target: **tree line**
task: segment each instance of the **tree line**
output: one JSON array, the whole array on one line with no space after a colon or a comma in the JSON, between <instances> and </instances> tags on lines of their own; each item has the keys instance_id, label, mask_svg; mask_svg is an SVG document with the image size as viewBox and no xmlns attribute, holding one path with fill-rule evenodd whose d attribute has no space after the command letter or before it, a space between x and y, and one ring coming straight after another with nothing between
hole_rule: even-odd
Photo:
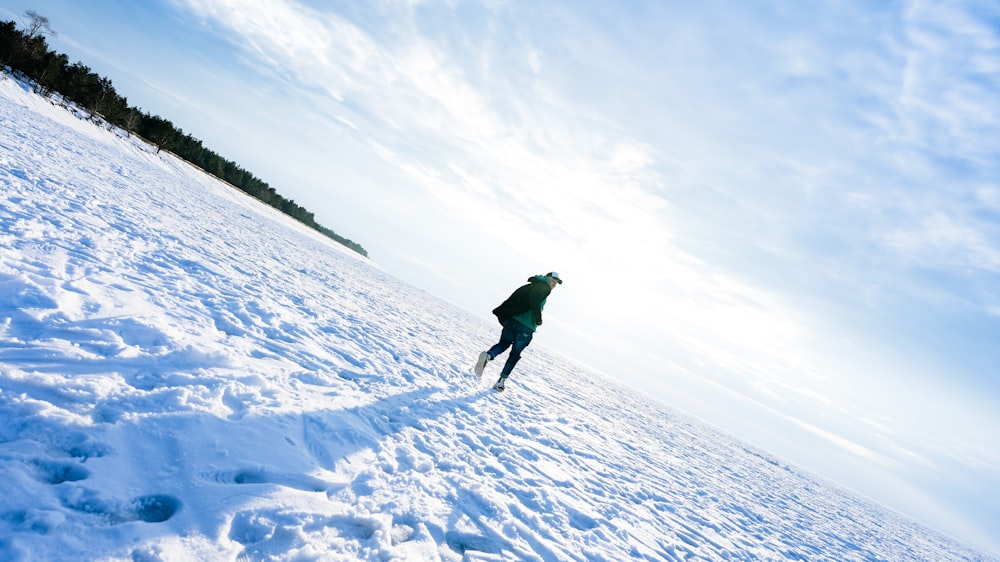
<instances>
[{"instance_id":1,"label":"tree line","mask_svg":"<svg viewBox=\"0 0 1000 562\"><path fill-rule=\"evenodd\" d=\"M161 150L169 151L207 172L307 225L362 255L367 257L367 251L358 244L317 223L313 214L294 202L280 195L269 185L235 163L222 157L162 117L150 114L128 104L127 99L116 92L110 80L97 74L80 62L71 63L66 55L50 50L45 36L53 33L47 18L29 9L23 31L12 21L0 23L0 68L9 68L22 74L33 82L38 93L48 95L54 93L127 132L142 137Z\"/></svg>"}]
</instances>

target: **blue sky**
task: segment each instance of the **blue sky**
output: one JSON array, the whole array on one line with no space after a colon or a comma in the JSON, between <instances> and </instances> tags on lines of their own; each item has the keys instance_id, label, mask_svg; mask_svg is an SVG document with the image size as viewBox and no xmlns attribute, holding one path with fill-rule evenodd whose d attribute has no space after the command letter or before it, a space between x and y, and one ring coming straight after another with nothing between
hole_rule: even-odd
<instances>
[{"instance_id":1,"label":"blue sky","mask_svg":"<svg viewBox=\"0 0 1000 562\"><path fill-rule=\"evenodd\" d=\"M322 223L367 247L374 261L400 277L483 316L529 275L556 269L567 279L551 299L537 341L740 437L964 539L1000 553L1000 345L1000 83L1000 11L995 2L755 2L398 1L184 0L132 1L13 0L0 10L9 21L31 8L51 19L54 47L108 77L130 102L171 121L312 211Z\"/></svg>"}]
</instances>

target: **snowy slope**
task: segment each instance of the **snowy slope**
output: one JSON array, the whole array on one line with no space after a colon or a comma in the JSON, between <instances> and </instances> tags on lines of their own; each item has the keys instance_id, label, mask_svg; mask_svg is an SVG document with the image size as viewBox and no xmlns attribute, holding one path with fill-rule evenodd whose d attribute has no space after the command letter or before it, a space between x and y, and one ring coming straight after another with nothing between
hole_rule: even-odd
<instances>
[{"instance_id":1,"label":"snowy slope","mask_svg":"<svg viewBox=\"0 0 1000 562\"><path fill-rule=\"evenodd\" d=\"M321 236L184 164L53 106L11 79L0 80L0 505L0 560L784 560L985 560L985 556L610 382L536 345L530 348L503 395L468 374L472 359L497 336L499 327L410 287Z\"/></svg>"}]
</instances>

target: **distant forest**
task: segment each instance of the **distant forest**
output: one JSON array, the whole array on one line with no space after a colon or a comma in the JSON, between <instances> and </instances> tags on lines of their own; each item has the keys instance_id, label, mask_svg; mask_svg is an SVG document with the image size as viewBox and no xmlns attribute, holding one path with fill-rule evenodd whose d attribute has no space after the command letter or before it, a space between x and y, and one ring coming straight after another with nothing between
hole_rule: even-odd
<instances>
[{"instance_id":1,"label":"distant forest","mask_svg":"<svg viewBox=\"0 0 1000 562\"><path fill-rule=\"evenodd\" d=\"M25 15L27 20L23 30L18 30L14 21L0 23L0 68L8 67L21 73L32 80L38 93L46 95L56 92L66 99L122 129L143 138L161 150L168 151L281 211L364 256L369 255L362 246L317 223L313 214L292 201L281 196L270 186L233 162L204 147L201 141L191 137L167 120L128 105L127 99L116 92L109 79L97 75L80 62L70 64L67 55L50 51L45 36L54 33L49 26L49 19L29 10Z\"/></svg>"}]
</instances>

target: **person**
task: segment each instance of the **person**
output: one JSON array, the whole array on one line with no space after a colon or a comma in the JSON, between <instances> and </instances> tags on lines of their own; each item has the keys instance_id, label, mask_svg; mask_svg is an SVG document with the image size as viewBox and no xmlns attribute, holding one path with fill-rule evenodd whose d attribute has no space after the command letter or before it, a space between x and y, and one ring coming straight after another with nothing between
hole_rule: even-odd
<instances>
[{"instance_id":1,"label":"person","mask_svg":"<svg viewBox=\"0 0 1000 562\"><path fill-rule=\"evenodd\" d=\"M504 391L506 381L520 358L521 354L531 341L536 328L542 324L542 310L548 297L557 284L561 284L562 280L557 272L550 272L544 275L536 275L529 278L528 283L515 290L505 301L492 311L502 326L502 330L499 342L480 354L474 368L476 376L481 377L487 364L509 348L511 350L493 390L500 392Z\"/></svg>"}]
</instances>

